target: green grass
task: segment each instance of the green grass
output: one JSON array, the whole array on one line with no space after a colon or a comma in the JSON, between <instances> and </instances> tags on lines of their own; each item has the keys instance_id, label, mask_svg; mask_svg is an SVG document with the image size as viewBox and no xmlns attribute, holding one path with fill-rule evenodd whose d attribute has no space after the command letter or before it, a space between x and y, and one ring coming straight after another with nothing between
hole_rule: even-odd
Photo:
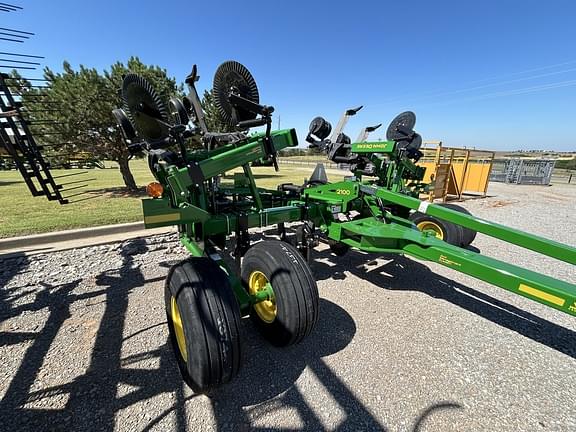
<instances>
[{"instance_id":1,"label":"green grass","mask_svg":"<svg viewBox=\"0 0 576 432\"><path fill-rule=\"evenodd\" d=\"M142 220L141 203L141 196L126 194L120 173L113 163L106 162L107 169L79 170L53 170L54 177L65 176L56 180L65 186L63 195L70 197L70 203L62 206L56 202L47 200L43 197L33 197L17 171L0 171L0 238L68 229L138 221ZM253 167L258 187L275 188L278 184L291 182L301 184L305 178L309 177L313 167L309 166L303 167L283 166L277 174L272 167ZM130 164L137 183L143 186L153 179L144 160L133 160ZM85 184L85 188L71 189ZM330 180L338 180L332 176Z\"/></svg>"},{"instance_id":2,"label":"green grass","mask_svg":"<svg viewBox=\"0 0 576 432\"><path fill-rule=\"evenodd\" d=\"M62 205L54 201L49 201L44 197L33 197L17 171L0 171L0 200L1 204L0 221L0 237L7 237L75 228L137 221L141 219L140 200L139 196L131 196L122 191L122 178L116 166L108 161L105 166L114 168L85 170L53 170L54 177L65 176L57 179L60 184L64 184L63 196L69 196L70 204ZM132 170L138 184L145 185L152 178L144 161L132 161Z\"/></svg>"}]
</instances>

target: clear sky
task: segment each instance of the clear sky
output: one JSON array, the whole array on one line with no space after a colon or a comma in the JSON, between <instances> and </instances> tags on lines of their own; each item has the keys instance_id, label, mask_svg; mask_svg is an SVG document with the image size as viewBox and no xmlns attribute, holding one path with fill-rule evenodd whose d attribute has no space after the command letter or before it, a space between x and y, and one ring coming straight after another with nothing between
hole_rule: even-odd
<instances>
[{"instance_id":1,"label":"clear sky","mask_svg":"<svg viewBox=\"0 0 576 432\"><path fill-rule=\"evenodd\" d=\"M0 12L1 26L36 32L24 45L0 41L0 52L9 50L47 56L43 64L60 71L63 60L104 70L117 60L126 61L130 55L137 55L145 62L165 67L171 75L182 81L194 63L198 64L201 77L199 88L210 88L214 71L222 61L233 59L245 64L252 72L259 86L262 103L275 106L283 127L294 127L304 136L309 122L315 115L322 115L334 124L346 108L364 104L364 109L350 122L346 132L354 139L362 126L384 123L383 130L396 113L409 109L415 111L418 118L416 130L427 140L443 140L447 145L494 149L548 149L576 151L576 2L551 0L416 1L302 1L298 0L238 1L96 1L62 0L56 1L4 0L24 7L23 11L12 13Z\"/></svg>"}]
</instances>

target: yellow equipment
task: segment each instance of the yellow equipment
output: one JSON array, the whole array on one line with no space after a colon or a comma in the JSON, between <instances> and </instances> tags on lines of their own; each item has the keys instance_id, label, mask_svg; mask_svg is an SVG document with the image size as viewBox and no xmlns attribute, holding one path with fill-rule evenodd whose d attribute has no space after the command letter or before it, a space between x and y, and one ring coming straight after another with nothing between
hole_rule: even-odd
<instances>
[{"instance_id":1,"label":"yellow equipment","mask_svg":"<svg viewBox=\"0 0 576 432\"><path fill-rule=\"evenodd\" d=\"M450 197L460 200L465 193L484 197L486 195L490 173L493 165L494 157L494 152L471 149L451 147L444 147L441 141L435 142L424 142L420 150L425 154L416 164L427 169L423 181L432 183L433 187L429 191L428 200L442 199L445 203Z\"/></svg>"}]
</instances>

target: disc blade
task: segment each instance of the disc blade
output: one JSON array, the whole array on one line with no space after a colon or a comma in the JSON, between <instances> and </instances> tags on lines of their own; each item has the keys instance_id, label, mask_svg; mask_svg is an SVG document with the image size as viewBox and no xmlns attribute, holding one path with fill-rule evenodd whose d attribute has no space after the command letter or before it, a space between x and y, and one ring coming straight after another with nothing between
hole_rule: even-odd
<instances>
[{"instance_id":1,"label":"disc blade","mask_svg":"<svg viewBox=\"0 0 576 432\"><path fill-rule=\"evenodd\" d=\"M166 108L151 84L142 77L132 73L125 76L122 88L122 97L126 113L130 119L139 136L146 140L157 140L165 138L169 135L169 130L166 124L167 120L167 115Z\"/></svg>"},{"instance_id":2,"label":"disc blade","mask_svg":"<svg viewBox=\"0 0 576 432\"><path fill-rule=\"evenodd\" d=\"M410 111L406 111L398 115L393 119L388 128L386 134L386 139L390 141L395 140L401 139L406 136L397 130L400 125L411 130L414 128L416 121L416 117L414 113Z\"/></svg>"},{"instance_id":3,"label":"disc blade","mask_svg":"<svg viewBox=\"0 0 576 432\"><path fill-rule=\"evenodd\" d=\"M215 74L213 84L213 92L215 104L223 120L232 126L236 126L239 122L256 118L256 114L233 106L230 102L229 97L232 88L238 95L255 103L259 103L259 95L255 80L246 67L235 61L226 61L219 66Z\"/></svg>"}]
</instances>

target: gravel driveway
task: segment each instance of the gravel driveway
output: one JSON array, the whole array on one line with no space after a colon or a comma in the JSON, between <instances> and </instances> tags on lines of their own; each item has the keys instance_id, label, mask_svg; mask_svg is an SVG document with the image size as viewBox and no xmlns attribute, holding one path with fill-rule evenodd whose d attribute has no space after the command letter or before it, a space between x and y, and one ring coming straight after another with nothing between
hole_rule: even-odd
<instances>
[{"instance_id":1,"label":"gravel driveway","mask_svg":"<svg viewBox=\"0 0 576 432\"><path fill-rule=\"evenodd\" d=\"M187 256L174 237L169 235L42 255L0 258L0 430L74 430L165 431L242 430L539 431L576 431L576 319L438 265L400 257L353 252L341 258L333 257L324 246L318 248L314 267L321 294L321 317L313 334L299 346L279 350L265 344L248 320L244 320L244 366L236 380L210 397L195 395L182 384L169 345L163 305L163 280L171 264ZM491 184L488 199L467 201L464 205L476 215L576 246L576 187L556 186L548 188ZM480 235L473 245L488 255L575 283L575 268Z\"/></svg>"}]
</instances>

